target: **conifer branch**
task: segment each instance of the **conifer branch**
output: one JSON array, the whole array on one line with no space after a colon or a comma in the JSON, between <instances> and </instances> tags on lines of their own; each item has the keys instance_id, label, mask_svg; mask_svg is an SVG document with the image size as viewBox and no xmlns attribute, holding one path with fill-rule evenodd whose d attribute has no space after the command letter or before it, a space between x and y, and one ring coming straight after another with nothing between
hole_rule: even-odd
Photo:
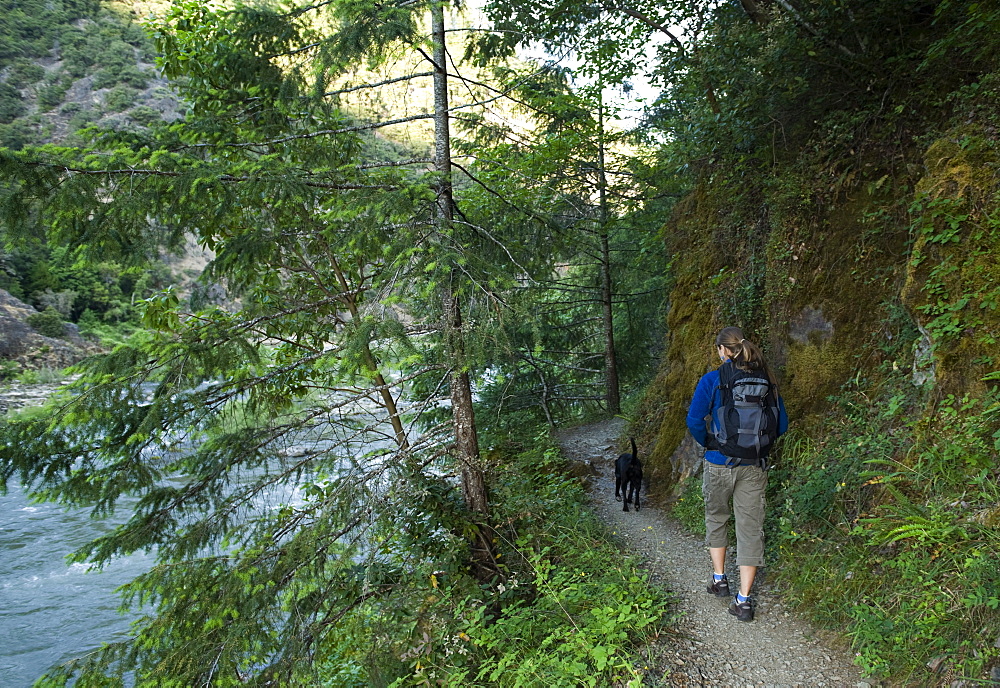
<instances>
[{"instance_id":1,"label":"conifer branch","mask_svg":"<svg viewBox=\"0 0 1000 688\"><path fill-rule=\"evenodd\" d=\"M480 225L466 221L454 220L454 224L460 224L469 227L478 233L484 236L499 247L505 253L512 264L519 269L524 277L530 281L533 281L529 270L522 266L512 254L506 245L498 239L485 228Z\"/></svg>"},{"instance_id":2,"label":"conifer branch","mask_svg":"<svg viewBox=\"0 0 1000 688\"><path fill-rule=\"evenodd\" d=\"M421 78L432 77L435 73L432 71L409 74L389 79L378 82L368 83L327 92L323 93L321 97L327 97L334 96L366 89L372 89L377 88L395 83Z\"/></svg>"},{"instance_id":3,"label":"conifer branch","mask_svg":"<svg viewBox=\"0 0 1000 688\"><path fill-rule=\"evenodd\" d=\"M510 201L507 197L492 188L475 175L465 167L453 161L452 165L460 170L470 179L486 191L491 195L497 198L506 205L516 210L527 217L534 219L547 224L546 220L529 209L524 209Z\"/></svg>"},{"instance_id":4,"label":"conifer branch","mask_svg":"<svg viewBox=\"0 0 1000 688\"><path fill-rule=\"evenodd\" d=\"M389 167L399 167L417 164L431 164L434 162L433 158L414 158L414 159L392 162L378 162L362 164L355 167L355 169L361 170L382 168Z\"/></svg>"},{"instance_id":5,"label":"conifer branch","mask_svg":"<svg viewBox=\"0 0 1000 688\"><path fill-rule=\"evenodd\" d=\"M209 148L252 148L260 146L268 146L300 140L305 140L347 133L354 133L373 130L385 127L433 118L433 114L424 113L391 120L335 129L326 129L307 133L291 135L264 141L243 143L206 143L186 145L182 148L198 149Z\"/></svg>"},{"instance_id":6,"label":"conifer branch","mask_svg":"<svg viewBox=\"0 0 1000 688\"><path fill-rule=\"evenodd\" d=\"M594 374L598 374L602 372L601 370L574 366L566 363L562 363L528 354L523 354L523 358L529 361L535 361L547 364L559 369L570 370ZM592 358L603 358L603 354L589 357Z\"/></svg>"},{"instance_id":7,"label":"conifer branch","mask_svg":"<svg viewBox=\"0 0 1000 688\"><path fill-rule=\"evenodd\" d=\"M682 55L687 54L684 46L679 39L666 25L654 19L648 15L630 7L618 5L613 2L605 2L601 4L606 10L613 13L620 12L637 19L648 26L664 33L673 44L678 48Z\"/></svg>"},{"instance_id":8,"label":"conifer branch","mask_svg":"<svg viewBox=\"0 0 1000 688\"><path fill-rule=\"evenodd\" d=\"M85 176L127 177L157 177L176 178L188 176L186 173L161 170L138 168L116 168L98 169L78 168L63 164L30 161L23 163L29 167L36 167L65 172L67 174ZM342 184L320 182L300 178L299 182L306 186L331 190L395 190L400 187L381 185ZM267 178L221 174L214 178L218 181L225 182L263 182ZM201 147L209 144L198 144L191 147Z\"/></svg>"},{"instance_id":9,"label":"conifer branch","mask_svg":"<svg viewBox=\"0 0 1000 688\"><path fill-rule=\"evenodd\" d=\"M777 3L791 14L797 23L823 42L839 51L848 57L855 58L856 54L845 46L822 35L820 31L810 23L786 0L776 0Z\"/></svg>"}]
</instances>

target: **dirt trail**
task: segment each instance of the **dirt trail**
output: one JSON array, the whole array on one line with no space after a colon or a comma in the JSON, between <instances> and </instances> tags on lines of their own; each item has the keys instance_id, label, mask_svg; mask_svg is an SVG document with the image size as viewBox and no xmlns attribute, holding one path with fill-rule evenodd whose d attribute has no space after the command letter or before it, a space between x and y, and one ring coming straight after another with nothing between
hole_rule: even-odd
<instances>
[{"instance_id":1,"label":"dirt trail","mask_svg":"<svg viewBox=\"0 0 1000 688\"><path fill-rule=\"evenodd\" d=\"M729 601L709 595L705 589L712 570L701 538L689 534L672 518L645 504L639 512L623 513L621 503L614 500L613 460L617 455L617 441L624 428L622 420L615 419L560 431L559 441L566 458L591 464L595 472L589 490L594 509L621 539L626 548L644 557L653 579L677 595L677 610L683 615L674 628L677 637L665 638L650 649L654 660L646 684L650 686L685 686L738 687L742 686L868 688L878 684L864 679L847 649L834 645L830 636L819 631L783 606L779 597L766 583L766 569L760 570L754 592L757 602L755 621L742 624L727 612ZM738 582L738 572L730 565L729 579ZM734 556L730 549L729 565Z\"/></svg>"}]
</instances>

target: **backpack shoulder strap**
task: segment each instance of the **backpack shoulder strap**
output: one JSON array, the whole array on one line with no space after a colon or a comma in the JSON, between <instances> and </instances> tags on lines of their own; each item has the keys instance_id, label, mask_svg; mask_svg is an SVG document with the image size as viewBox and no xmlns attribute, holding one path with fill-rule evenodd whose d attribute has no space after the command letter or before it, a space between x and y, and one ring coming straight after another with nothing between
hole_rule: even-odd
<instances>
[{"instance_id":1,"label":"backpack shoulder strap","mask_svg":"<svg viewBox=\"0 0 1000 688\"><path fill-rule=\"evenodd\" d=\"M733 381L736 375L736 371L735 364L730 360L728 360L719 367L719 389L726 390L730 389Z\"/></svg>"}]
</instances>

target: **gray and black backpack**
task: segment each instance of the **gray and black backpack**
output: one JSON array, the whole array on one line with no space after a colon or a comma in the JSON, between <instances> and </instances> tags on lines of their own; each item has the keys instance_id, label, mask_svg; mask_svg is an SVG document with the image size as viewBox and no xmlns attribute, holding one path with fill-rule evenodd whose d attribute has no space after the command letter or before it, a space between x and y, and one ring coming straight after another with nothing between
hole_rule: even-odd
<instances>
[{"instance_id":1,"label":"gray and black backpack","mask_svg":"<svg viewBox=\"0 0 1000 688\"><path fill-rule=\"evenodd\" d=\"M730 360L719 368L720 379L721 405L714 410L709 425L709 435L714 440L710 448L718 450L728 458L727 465L755 464L767 469L766 458L778 436L778 406L777 391L763 371L745 371L739 368Z\"/></svg>"}]
</instances>

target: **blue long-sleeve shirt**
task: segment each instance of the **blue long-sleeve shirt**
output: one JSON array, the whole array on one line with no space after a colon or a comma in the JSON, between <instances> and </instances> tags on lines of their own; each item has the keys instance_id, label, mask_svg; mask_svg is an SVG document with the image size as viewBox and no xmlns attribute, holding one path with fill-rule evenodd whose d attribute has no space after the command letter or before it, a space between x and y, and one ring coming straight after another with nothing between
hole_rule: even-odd
<instances>
[{"instance_id":1,"label":"blue long-sleeve shirt","mask_svg":"<svg viewBox=\"0 0 1000 688\"><path fill-rule=\"evenodd\" d=\"M706 419L711 417L713 411L722 404L721 393L719 386L719 368L705 374L698 382L687 415L686 424L691 434L698 444L707 448L708 427ZM778 401L778 432L779 436L787 431L788 425L788 418L783 401L779 394ZM705 459L713 464L726 465L727 457L717 450L706 449Z\"/></svg>"}]
</instances>

